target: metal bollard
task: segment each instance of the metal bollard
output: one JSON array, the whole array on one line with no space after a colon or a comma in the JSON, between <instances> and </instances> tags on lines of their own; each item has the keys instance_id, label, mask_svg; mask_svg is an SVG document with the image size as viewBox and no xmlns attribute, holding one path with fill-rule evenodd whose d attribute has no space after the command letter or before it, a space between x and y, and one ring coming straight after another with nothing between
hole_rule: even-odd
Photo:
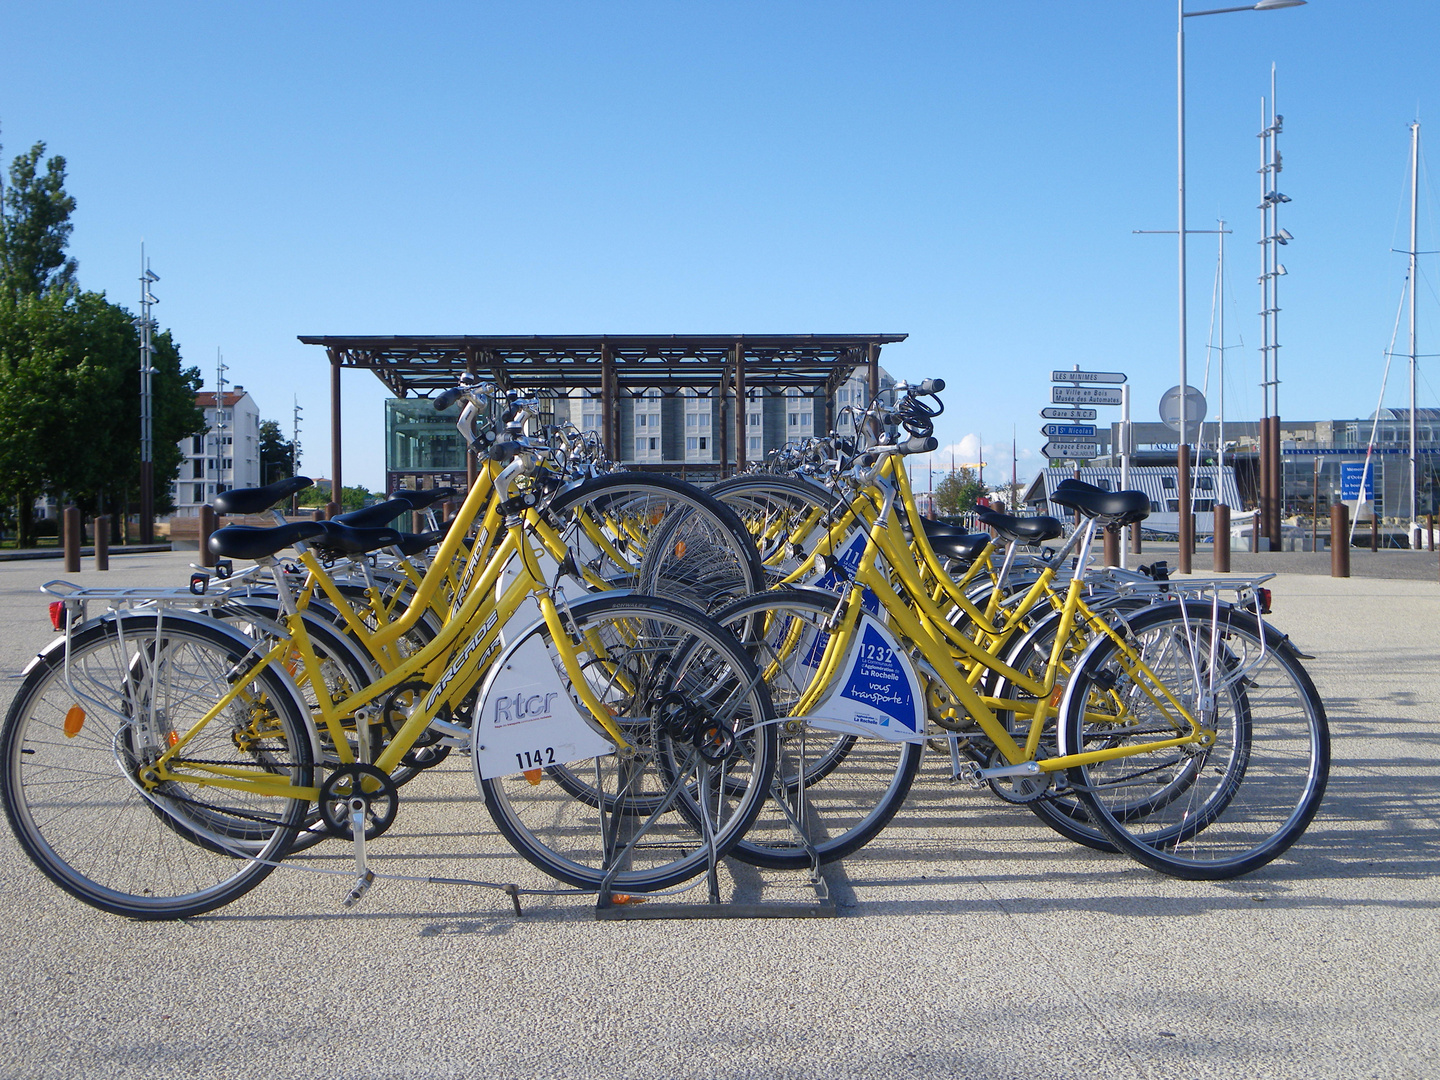
<instances>
[{"instance_id":1,"label":"metal bollard","mask_svg":"<svg viewBox=\"0 0 1440 1080\"><path fill-rule=\"evenodd\" d=\"M1435 516L1434 513L1427 515L1427 526L1428 550L1432 552L1435 551Z\"/></svg>"},{"instance_id":2,"label":"metal bollard","mask_svg":"<svg viewBox=\"0 0 1440 1080\"><path fill-rule=\"evenodd\" d=\"M202 567L214 567L216 563L216 557L211 551L209 544L210 537L217 527L217 516L214 507L208 504L203 504L200 509L198 534L199 556L198 562Z\"/></svg>"},{"instance_id":3,"label":"metal bollard","mask_svg":"<svg viewBox=\"0 0 1440 1080\"><path fill-rule=\"evenodd\" d=\"M1216 573L1230 573L1231 565L1230 536L1230 508L1223 504L1218 504L1214 507L1213 528L1213 568Z\"/></svg>"},{"instance_id":4,"label":"metal bollard","mask_svg":"<svg viewBox=\"0 0 1440 1080\"><path fill-rule=\"evenodd\" d=\"M1251 552L1259 552L1260 548L1261 526L1261 521L1262 515L1258 507L1254 514L1251 533Z\"/></svg>"},{"instance_id":5,"label":"metal bollard","mask_svg":"<svg viewBox=\"0 0 1440 1080\"><path fill-rule=\"evenodd\" d=\"M80 573L82 527L79 509L73 505L64 509L62 517L62 538L64 557L64 568L67 573Z\"/></svg>"},{"instance_id":6,"label":"metal bollard","mask_svg":"<svg viewBox=\"0 0 1440 1080\"><path fill-rule=\"evenodd\" d=\"M1342 502L1337 502L1331 506L1331 577L1350 577L1350 570L1349 520L1348 507Z\"/></svg>"},{"instance_id":7,"label":"metal bollard","mask_svg":"<svg viewBox=\"0 0 1440 1080\"><path fill-rule=\"evenodd\" d=\"M94 536L94 547L95 569L99 571L109 571L109 539L111 520L109 515L102 515L95 518L93 522Z\"/></svg>"}]
</instances>

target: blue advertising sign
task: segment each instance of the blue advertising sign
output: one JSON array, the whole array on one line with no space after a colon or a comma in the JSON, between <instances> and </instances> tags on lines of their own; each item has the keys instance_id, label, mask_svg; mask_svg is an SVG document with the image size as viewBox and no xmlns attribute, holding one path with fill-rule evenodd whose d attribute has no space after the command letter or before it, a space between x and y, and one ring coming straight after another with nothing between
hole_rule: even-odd
<instances>
[{"instance_id":1,"label":"blue advertising sign","mask_svg":"<svg viewBox=\"0 0 1440 1080\"><path fill-rule=\"evenodd\" d=\"M1341 462L1341 498L1345 501L1373 501L1374 496L1373 489L1374 470L1373 463L1359 462ZM1362 486L1363 477L1363 495L1361 494Z\"/></svg>"}]
</instances>

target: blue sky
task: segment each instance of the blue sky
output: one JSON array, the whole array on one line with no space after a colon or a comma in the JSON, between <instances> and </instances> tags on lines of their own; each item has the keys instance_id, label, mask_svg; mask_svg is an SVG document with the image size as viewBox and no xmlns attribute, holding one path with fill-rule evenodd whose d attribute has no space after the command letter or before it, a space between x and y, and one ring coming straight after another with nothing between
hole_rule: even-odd
<instances>
[{"instance_id":1,"label":"blue sky","mask_svg":"<svg viewBox=\"0 0 1440 1080\"><path fill-rule=\"evenodd\" d=\"M305 406L305 470L329 472L327 362L296 334L699 332L908 332L881 360L899 378L945 377L950 384L938 436L970 461L981 438L993 469L1009 473L1011 431L1017 432L1023 476L1034 472L1050 369L1075 365L1130 374L1137 419L1153 419L1160 395L1177 381L1175 240L1132 231L1175 227L1175 6L1167 0L1016 0L1006 3L246 3L12 3L0 6L0 134L6 162L39 139L68 160L81 284L134 306L142 238L160 281L156 316L211 381L217 348L267 416L288 422L294 396ZM1363 416L1373 410L1405 272L1408 124L1418 117L1426 145L1440 134L1435 0L1314 0L1303 8L1187 19L1188 186L1191 229L1230 222L1227 417L1258 417L1259 127L1272 62L1277 65L1289 244L1281 295L1281 415L1301 419ZM384 480L379 381L355 372L345 377L345 480L376 488ZM1202 377L1215 261L1213 236L1191 237L1191 383ZM1421 276L1421 352L1440 353L1440 260ZM1421 249L1436 250L1434 183L1422 175ZM1421 405L1436 405L1440 381L1422 360ZM1404 375L1396 372L1386 402L1405 404Z\"/></svg>"}]
</instances>

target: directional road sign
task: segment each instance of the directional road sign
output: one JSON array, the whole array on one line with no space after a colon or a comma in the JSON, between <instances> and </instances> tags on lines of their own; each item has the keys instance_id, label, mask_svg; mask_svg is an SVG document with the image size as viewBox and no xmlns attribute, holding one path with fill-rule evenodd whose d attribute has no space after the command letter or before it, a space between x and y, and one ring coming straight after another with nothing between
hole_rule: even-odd
<instances>
[{"instance_id":1,"label":"directional road sign","mask_svg":"<svg viewBox=\"0 0 1440 1080\"><path fill-rule=\"evenodd\" d=\"M1122 391L1118 388L1090 386L1052 386L1051 402L1058 404L1117 405L1122 404Z\"/></svg>"},{"instance_id":2,"label":"directional road sign","mask_svg":"<svg viewBox=\"0 0 1440 1080\"><path fill-rule=\"evenodd\" d=\"M1056 441L1051 440L1042 449L1042 455L1049 459L1066 459L1087 460L1098 456L1099 452L1098 444L1094 442L1070 440Z\"/></svg>"},{"instance_id":3,"label":"directional road sign","mask_svg":"<svg viewBox=\"0 0 1440 1080\"><path fill-rule=\"evenodd\" d=\"M1098 415L1096 410L1091 408L1045 408L1041 410L1042 418L1050 420L1082 421L1095 420Z\"/></svg>"},{"instance_id":4,"label":"directional road sign","mask_svg":"<svg viewBox=\"0 0 1440 1080\"><path fill-rule=\"evenodd\" d=\"M1057 383L1064 382L1094 384L1123 384L1128 380L1125 373L1111 372L1067 371L1053 370L1051 376L1051 381Z\"/></svg>"},{"instance_id":5,"label":"directional road sign","mask_svg":"<svg viewBox=\"0 0 1440 1080\"><path fill-rule=\"evenodd\" d=\"M1097 430L1094 425L1074 424L1046 424L1041 427L1040 434L1048 438L1093 440Z\"/></svg>"}]
</instances>

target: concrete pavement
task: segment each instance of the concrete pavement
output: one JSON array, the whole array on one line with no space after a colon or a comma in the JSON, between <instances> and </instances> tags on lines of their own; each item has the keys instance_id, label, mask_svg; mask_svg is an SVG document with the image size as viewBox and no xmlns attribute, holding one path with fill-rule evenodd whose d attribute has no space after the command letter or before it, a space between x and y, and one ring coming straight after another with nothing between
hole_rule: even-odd
<instances>
[{"instance_id":1,"label":"concrete pavement","mask_svg":"<svg viewBox=\"0 0 1440 1080\"><path fill-rule=\"evenodd\" d=\"M1284 575L1274 581L1275 620L1307 653L1331 720L1335 758L1325 804L1304 838L1285 857L1247 878L1223 884L1185 883L1062 841L1023 810L948 784L939 762L927 762L908 804L879 839L829 874L843 917L824 921L595 923L592 903L572 897L530 901L518 920L503 895L413 881L381 881L354 912L339 908L348 880L284 867L237 904L183 924L134 924L75 903L33 869L7 832L0 836L0 961L7 992L0 1008L0 1077L461 1078L475 1075L638 1078L845 1077L1433 1077L1440 1073L1440 917L1440 586L1434 580ZM404 789L398 825L375 845L387 872L540 882L497 836L460 758ZM0 566L0 670L15 671L49 636L44 597L34 590L55 567ZM186 555L115 557L110 574L81 576L102 585L186 580ZM740 868L725 875L748 898L799 898L805 889L795 876ZM347 851L320 847L304 868L344 869Z\"/></svg>"}]
</instances>

